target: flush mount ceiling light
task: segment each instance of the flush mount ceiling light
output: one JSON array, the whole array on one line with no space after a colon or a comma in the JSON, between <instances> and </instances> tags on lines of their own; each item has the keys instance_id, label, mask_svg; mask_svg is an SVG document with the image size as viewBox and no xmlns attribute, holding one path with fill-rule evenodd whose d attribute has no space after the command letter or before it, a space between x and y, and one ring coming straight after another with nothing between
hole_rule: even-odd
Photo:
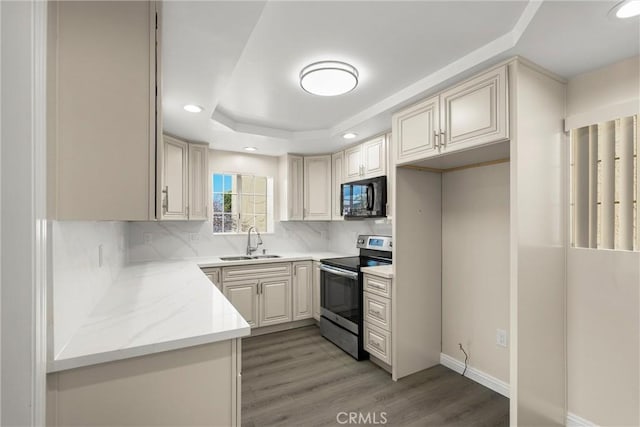
<instances>
[{"instance_id":1,"label":"flush mount ceiling light","mask_svg":"<svg viewBox=\"0 0 640 427\"><path fill-rule=\"evenodd\" d=\"M358 72L356 68L349 64L338 61L321 61L310 64L302 69L299 76L301 88L310 93L321 96L335 96L347 93L353 90L358 85Z\"/></svg>"},{"instance_id":2,"label":"flush mount ceiling light","mask_svg":"<svg viewBox=\"0 0 640 427\"><path fill-rule=\"evenodd\" d=\"M345 139L353 139L357 137L357 134L352 132L349 132L344 134L341 136Z\"/></svg>"},{"instance_id":3,"label":"flush mount ceiling light","mask_svg":"<svg viewBox=\"0 0 640 427\"><path fill-rule=\"evenodd\" d=\"M244 150L247 151L252 152L257 151L257 148L255 147L244 147Z\"/></svg>"},{"instance_id":4,"label":"flush mount ceiling light","mask_svg":"<svg viewBox=\"0 0 640 427\"><path fill-rule=\"evenodd\" d=\"M192 104L188 104L183 106L184 110L185 110L192 113L199 113L204 110L203 109L203 108L197 105Z\"/></svg>"},{"instance_id":5,"label":"flush mount ceiling light","mask_svg":"<svg viewBox=\"0 0 640 427\"><path fill-rule=\"evenodd\" d=\"M626 0L619 3L610 11L610 15L613 15L621 19L628 18L640 15L640 0Z\"/></svg>"}]
</instances>

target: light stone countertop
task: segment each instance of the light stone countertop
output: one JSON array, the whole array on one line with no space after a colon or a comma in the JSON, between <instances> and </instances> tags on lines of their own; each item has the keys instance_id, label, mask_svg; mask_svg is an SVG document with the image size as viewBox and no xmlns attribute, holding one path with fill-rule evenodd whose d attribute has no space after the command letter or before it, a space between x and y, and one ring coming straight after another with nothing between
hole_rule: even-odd
<instances>
[{"instance_id":1,"label":"light stone countertop","mask_svg":"<svg viewBox=\"0 0 640 427\"><path fill-rule=\"evenodd\" d=\"M380 265L382 266L364 267L360 270L364 273L374 275L385 278L389 279L393 278L393 265Z\"/></svg>"},{"instance_id":2,"label":"light stone countertop","mask_svg":"<svg viewBox=\"0 0 640 427\"><path fill-rule=\"evenodd\" d=\"M205 276L201 268L309 260L338 257L350 255L327 252L281 254L282 258L258 260L222 261L218 256L177 261L149 262L132 264L125 267L71 339L47 366L49 373L134 357L248 336L251 330L248 324L220 291Z\"/></svg>"}]
</instances>

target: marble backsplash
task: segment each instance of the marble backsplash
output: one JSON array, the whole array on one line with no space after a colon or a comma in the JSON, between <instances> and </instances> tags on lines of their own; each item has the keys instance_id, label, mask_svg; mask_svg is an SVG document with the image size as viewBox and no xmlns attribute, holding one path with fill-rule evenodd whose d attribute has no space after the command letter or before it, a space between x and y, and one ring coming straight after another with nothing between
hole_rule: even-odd
<instances>
[{"instance_id":1,"label":"marble backsplash","mask_svg":"<svg viewBox=\"0 0 640 427\"><path fill-rule=\"evenodd\" d=\"M362 234L367 235L379 235L392 236L392 225L389 223L380 223L371 219L366 220L333 221L329 225L329 241L328 250L332 252L338 252L340 253L355 254L359 253L356 247L357 236Z\"/></svg>"},{"instance_id":2,"label":"marble backsplash","mask_svg":"<svg viewBox=\"0 0 640 427\"><path fill-rule=\"evenodd\" d=\"M213 235L208 222L174 222L131 222L127 224L128 246L128 262L153 261L168 259L180 259L198 257L243 254L246 248L247 239L246 234L236 235ZM357 221L322 222L274 222L274 233L262 235L264 249L269 253L288 252L319 252L328 251L347 254L357 254L356 239L359 234L374 234L391 235L391 224L377 224L372 220L359 220Z\"/></svg>"},{"instance_id":3,"label":"marble backsplash","mask_svg":"<svg viewBox=\"0 0 640 427\"><path fill-rule=\"evenodd\" d=\"M131 222L127 224L129 241L128 252L129 262L150 261L169 259L180 259L197 257L244 254L247 242L247 234L231 235L213 235L210 222L179 222ZM262 235L263 245L260 249L266 249L267 253L290 252L315 252L328 250L330 228L328 222L274 222L274 232Z\"/></svg>"},{"instance_id":4,"label":"marble backsplash","mask_svg":"<svg viewBox=\"0 0 640 427\"><path fill-rule=\"evenodd\" d=\"M50 325L53 339L51 349L54 355L59 353L70 339L109 286L117 276L126 262L126 222L52 221L50 227L52 242L52 282L49 290L52 307L50 318L52 322Z\"/></svg>"}]
</instances>

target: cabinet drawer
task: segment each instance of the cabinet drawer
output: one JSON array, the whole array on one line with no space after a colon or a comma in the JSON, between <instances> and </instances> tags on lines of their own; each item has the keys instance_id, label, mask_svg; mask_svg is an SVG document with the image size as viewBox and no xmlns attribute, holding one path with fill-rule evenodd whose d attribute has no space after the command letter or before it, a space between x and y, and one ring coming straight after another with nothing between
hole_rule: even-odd
<instances>
[{"instance_id":1,"label":"cabinet drawer","mask_svg":"<svg viewBox=\"0 0 640 427\"><path fill-rule=\"evenodd\" d=\"M374 275L364 274L363 277L363 290L378 295L388 298L391 298L391 279L382 278Z\"/></svg>"},{"instance_id":2,"label":"cabinet drawer","mask_svg":"<svg viewBox=\"0 0 640 427\"><path fill-rule=\"evenodd\" d=\"M391 366L391 333L376 327L365 321L364 324L364 346L366 351Z\"/></svg>"},{"instance_id":3,"label":"cabinet drawer","mask_svg":"<svg viewBox=\"0 0 640 427\"><path fill-rule=\"evenodd\" d=\"M224 267L222 271L222 279L223 283L237 280L258 279L270 277L285 276L291 274L291 263L267 263L269 264L248 265L244 266Z\"/></svg>"},{"instance_id":4,"label":"cabinet drawer","mask_svg":"<svg viewBox=\"0 0 640 427\"><path fill-rule=\"evenodd\" d=\"M381 328L387 331L391 331L391 300L368 292L364 292L364 309L365 321Z\"/></svg>"}]
</instances>

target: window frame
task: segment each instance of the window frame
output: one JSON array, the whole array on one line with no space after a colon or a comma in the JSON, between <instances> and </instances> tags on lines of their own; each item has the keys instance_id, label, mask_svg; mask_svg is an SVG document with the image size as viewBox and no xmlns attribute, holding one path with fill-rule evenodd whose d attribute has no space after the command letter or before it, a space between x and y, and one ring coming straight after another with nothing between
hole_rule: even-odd
<instances>
[{"instance_id":1,"label":"window frame","mask_svg":"<svg viewBox=\"0 0 640 427\"><path fill-rule=\"evenodd\" d=\"M209 174L211 200L210 204L211 208L211 213L209 219L212 234L230 236L246 234L246 231L242 231L242 203L243 195L252 196L254 206L253 209L253 226L255 226L255 195L262 195L255 192L255 183L253 193L244 193L241 191L242 183L242 176L248 176L254 178L264 178L266 182L266 186L264 195L265 199L265 231L259 230L261 234L273 234L275 217L274 192L275 181L273 177L265 175L259 175L250 173L223 171L214 171ZM214 216L218 214L227 215L224 211L217 211L214 209L215 195L220 194L224 195L224 176L232 176L232 191L231 195L233 204L233 197L235 197L237 208L232 207L230 216L236 215L236 231L214 231ZM223 193L215 192L214 181L216 175L223 175ZM233 180L235 176L236 185L236 191L233 193Z\"/></svg>"}]
</instances>

